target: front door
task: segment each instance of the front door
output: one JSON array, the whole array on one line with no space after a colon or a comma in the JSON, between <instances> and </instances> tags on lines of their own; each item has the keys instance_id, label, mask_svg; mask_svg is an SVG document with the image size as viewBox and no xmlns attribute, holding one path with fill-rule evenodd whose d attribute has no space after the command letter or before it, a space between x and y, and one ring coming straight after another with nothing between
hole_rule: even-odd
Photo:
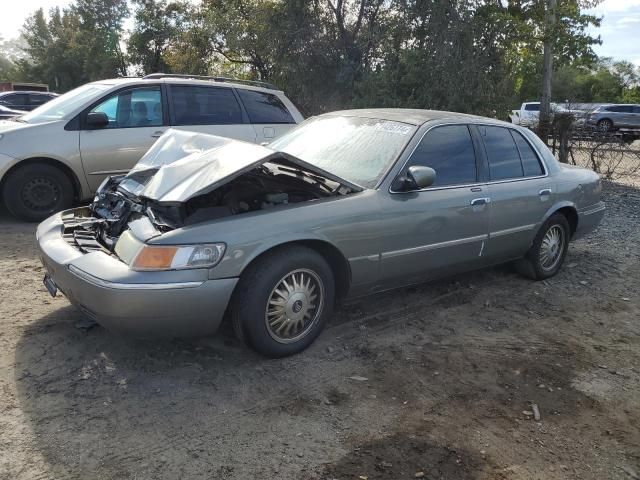
<instances>
[{"instance_id":1,"label":"front door","mask_svg":"<svg viewBox=\"0 0 640 480\"><path fill-rule=\"evenodd\" d=\"M89 112L101 112L106 114L110 123L105 127L93 129L82 126L80 133L80 152L85 173L90 187L95 190L106 176L128 172L146 152L166 129L165 125L161 87L157 85L125 89L110 95L91 108Z\"/></svg>"},{"instance_id":2,"label":"front door","mask_svg":"<svg viewBox=\"0 0 640 480\"><path fill-rule=\"evenodd\" d=\"M490 207L487 188L479 182L475 148L468 126L463 124L436 127L427 132L409 159L401 175L414 165L431 167L437 172L433 186L417 191L393 191L382 198L381 212L385 227L382 238L381 265L382 287L392 287L404 283L411 283L470 268L482 263L484 250L487 239L489 211Z\"/></svg>"}]
</instances>

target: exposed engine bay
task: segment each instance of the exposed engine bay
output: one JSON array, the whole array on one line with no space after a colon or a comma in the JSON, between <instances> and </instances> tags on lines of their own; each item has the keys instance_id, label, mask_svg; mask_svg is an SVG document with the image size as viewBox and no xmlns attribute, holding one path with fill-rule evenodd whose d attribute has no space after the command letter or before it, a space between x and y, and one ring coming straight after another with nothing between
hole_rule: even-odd
<instances>
[{"instance_id":1,"label":"exposed engine bay","mask_svg":"<svg viewBox=\"0 0 640 480\"><path fill-rule=\"evenodd\" d=\"M205 194L194 197L183 203L173 204L165 204L132 194L130 189L122 188L122 182L130 176L116 176L108 178L99 189L92 204L88 208L91 217L77 219L73 223L82 233L73 232L74 237L84 237L91 236L105 249L113 251L118 238L127 227L128 222L145 215L159 232L165 232L182 227L229 216L281 207L290 204L312 201L328 197L343 196L352 193L352 189L347 186L300 168L276 163L264 163Z\"/></svg>"}]
</instances>

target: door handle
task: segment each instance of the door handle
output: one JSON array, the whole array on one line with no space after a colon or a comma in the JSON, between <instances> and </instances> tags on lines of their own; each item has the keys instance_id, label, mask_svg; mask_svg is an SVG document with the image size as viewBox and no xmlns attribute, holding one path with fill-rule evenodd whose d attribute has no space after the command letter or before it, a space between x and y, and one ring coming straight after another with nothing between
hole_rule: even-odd
<instances>
[{"instance_id":1,"label":"door handle","mask_svg":"<svg viewBox=\"0 0 640 480\"><path fill-rule=\"evenodd\" d=\"M164 134L164 131L156 131L150 136L153 138L158 138Z\"/></svg>"},{"instance_id":2,"label":"door handle","mask_svg":"<svg viewBox=\"0 0 640 480\"><path fill-rule=\"evenodd\" d=\"M477 206L484 205L490 203L490 200L492 200L488 197L484 197L482 198L478 198L471 200L470 204L472 205L470 206Z\"/></svg>"},{"instance_id":3,"label":"door handle","mask_svg":"<svg viewBox=\"0 0 640 480\"><path fill-rule=\"evenodd\" d=\"M550 195L552 192L552 190L547 188L548 189L543 189L539 191L539 195L542 196Z\"/></svg>"}]
</instances>

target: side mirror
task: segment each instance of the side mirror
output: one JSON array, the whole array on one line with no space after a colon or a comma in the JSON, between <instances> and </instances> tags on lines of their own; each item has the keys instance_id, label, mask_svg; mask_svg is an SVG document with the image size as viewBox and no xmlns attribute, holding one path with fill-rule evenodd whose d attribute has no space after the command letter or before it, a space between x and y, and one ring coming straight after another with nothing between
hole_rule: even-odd
<instances>
[{"instance_id":1,"label":"side mirror","mask_svg":"<svg viewBox=\"0 0 640 480\"><path fill-rule=\"evenodd\" d=\"M410 166L407 172L407 178L419 189L427 188L433 184L436 178L436 173L434 169L429 167L423 166Z\"/></svg>"},{"instance_id":2,"label":"side mirror","mask_svg":"<svg viewBox=\"0 0 640 480\"><path fill-rule=\"evenodd\" d=\"M107 115L103 112L89 112L86 118L86 124L91 127L96 128L103 128L109 124L109 120Z\"/></svg>"}]
</instances>

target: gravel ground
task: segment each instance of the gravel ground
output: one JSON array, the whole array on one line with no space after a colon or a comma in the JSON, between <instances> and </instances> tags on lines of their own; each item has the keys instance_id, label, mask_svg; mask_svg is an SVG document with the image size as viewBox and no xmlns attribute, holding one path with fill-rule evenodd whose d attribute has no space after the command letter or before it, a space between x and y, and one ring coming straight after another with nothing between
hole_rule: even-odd
<instances>
[{"instance_id":1,"label":"gravel ground","mask_svg":"<svg viewBox=\"0 0 640 480\"><path fill-rule=\"evenodd\" d=\"M134 340L97 327L85 331L75 326L83 317L62 297L51 299L40 282L43 272L36 254L33 225L16 223L5 214L0 219L0 479L250 479L392 479L415 478L442 479L638 479L640 469L640 189L607 183L604 190L609 212L598 232L573 244L559 276L537 284L520 277L507 266L352 301L338 308L329 327L309 350L297 357L266 361L237 344L227 326L217 336L190 341ZM534 403L540 414L539 422L533 418Z\"/></svg>"}]
</instances>

